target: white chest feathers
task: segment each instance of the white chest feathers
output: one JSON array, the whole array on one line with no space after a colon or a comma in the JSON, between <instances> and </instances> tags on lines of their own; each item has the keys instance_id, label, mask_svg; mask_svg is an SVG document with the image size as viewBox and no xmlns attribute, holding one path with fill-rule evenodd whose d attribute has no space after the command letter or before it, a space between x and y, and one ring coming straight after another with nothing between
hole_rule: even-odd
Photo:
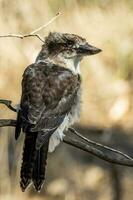
<instances>
[{"instance_id":1,"label":"white chest feathers","mask_svg":"<svg viewBox=\"0 0 133 200\"><path fill-rule=\"evenodd\" d=\"M78 58L72 58L70 59L64 59L64 62L67 68L71 70L74 74L80 74L80 59Z\"/></svg>"},{"instance_id":2,"label":"white chest feathers","mask_svg":"<svg viewBox=\"0 0 133 200\"><path fill-rule=\"evenodd\" d=\"M64 135L65 136L63 132L66 130L77 121L78 121L80 114L80 89L77 94L77 98L75 103L72 107L70 112L65 117L62 123L56 130L53 134L50 139L49 146L49 150L47 151L52 152L55 150L56 146L58 146L63 139Z\"/></svg>"}]
</instances>

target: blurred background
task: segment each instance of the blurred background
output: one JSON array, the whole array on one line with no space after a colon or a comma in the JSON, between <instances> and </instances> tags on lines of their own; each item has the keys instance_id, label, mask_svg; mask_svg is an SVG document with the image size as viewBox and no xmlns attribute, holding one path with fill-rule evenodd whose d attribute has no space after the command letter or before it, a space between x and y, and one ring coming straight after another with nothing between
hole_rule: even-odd
<instances>
[{"instance_id":1,"label":"blurred background","mask_svg":"<svg viewBox=\"0 0 133 200\"><path fill-rule=\"evenodd\" d=\"M100 54L84 59L81 64L82 80L82 109L81 118L76 128L85 136L105 144L107 144L123 151L133 156L133 57L133 0L66 0L27 0L16 0L12 1L8 0L0 0L0 35L11 33L29 33L49 20L59 11L63 14L40 33L43 38L51 31L67 32L77 34L87 39L89 43L104 50ZM56 199L67 200L121 200L133 200L133 169L126 167L117 167L95 158L88 154L75 149L65 144L61 144L53 154L49 155L48 161L46 181L45 185L40 194L36 193L31 187L23 194L19 187L19 174L22 155L23 134L17 142L14 139L14 128L0 128L0 200L13 200L17 199L34 200L39 200L43 199L50 200ZM19 103L21 92L21 85L22 75L25 68L34 61L41 47L42 43L36 38L29 38L22 40L15 38L0 38L0 99L11 99L14 105ZM16 115L10 111L4 106L0 104L0 118L16 118Z\"/></svg>"}]
</instances>

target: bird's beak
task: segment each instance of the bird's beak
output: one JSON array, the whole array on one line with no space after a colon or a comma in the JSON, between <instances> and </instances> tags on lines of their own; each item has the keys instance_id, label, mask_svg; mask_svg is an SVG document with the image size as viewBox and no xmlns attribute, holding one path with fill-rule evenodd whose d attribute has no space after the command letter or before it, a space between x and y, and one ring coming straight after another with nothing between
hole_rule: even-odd
<instances>
[{"instance_id":1,"label":"bird's beak","mask_svg":"<svg viewBox=\"0 0 133 200\"><path fill-rule=\"evenodd\" d=\"M77 53L83 55L84 56L93 55L101 52L102 50L93 46L89 45L91 44L85 43L87 44L81 45L79 46L77 50Z\"/></svg>"}]
</instances>

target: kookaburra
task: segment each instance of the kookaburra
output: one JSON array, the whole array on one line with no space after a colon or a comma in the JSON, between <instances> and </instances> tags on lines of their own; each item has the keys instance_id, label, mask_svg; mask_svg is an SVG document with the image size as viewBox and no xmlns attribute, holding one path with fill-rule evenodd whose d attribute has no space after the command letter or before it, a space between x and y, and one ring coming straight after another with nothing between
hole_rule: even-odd
<instances>
[{"instance_id":1,"label":"kookaburra","mask_svg":"<svg viewBox=\"0 0 133 200\"><path fill-rule=\"evenodd\" d=\"M81 85L80 70L79 64L83 57L99 53L101 50L87 43L87 41L81 37L73 34L53 32L46 37L41 50L34 63L28 66L24 72L22 83L22 93L19 112L18 113L15 135L16 140L19 137L21 130L25 133L25 137L23 155L23 159L21 169L21 176L20 185L23 192L32 182L37 191L40 191L45 178L45 169L48 152L52 152L58 144L62 141L64 136L63 132L78 119L80 112L80 96L81 92L80 85Z\"/></svg>"}]
</instances>

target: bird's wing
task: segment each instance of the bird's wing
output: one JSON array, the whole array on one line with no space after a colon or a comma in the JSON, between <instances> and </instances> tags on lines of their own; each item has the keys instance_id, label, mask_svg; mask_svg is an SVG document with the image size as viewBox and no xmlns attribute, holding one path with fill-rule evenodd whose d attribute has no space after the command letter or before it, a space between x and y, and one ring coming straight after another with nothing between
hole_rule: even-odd
<instances>
[{"instance_id":1,"label":"bird's wing","mask_svg":"<svg viewBox=\"0 0 133 200\"><path fill-rule=\"evenodd\" d=\"M38 63L40 64L35 63L28 67L25 71L23 76L22 87L21 110L20 109L21 115L22 125L24 132L29 131L34 132L38 132L40 136L38 137L39 147L45 142L45 138L53 133L58 127L62 122L67 113L69 112L73 103L80 85L80 80L79 76L75 75L69 70L59 66L51 64L45 63Z\"/></svg>"}]
</instances>

